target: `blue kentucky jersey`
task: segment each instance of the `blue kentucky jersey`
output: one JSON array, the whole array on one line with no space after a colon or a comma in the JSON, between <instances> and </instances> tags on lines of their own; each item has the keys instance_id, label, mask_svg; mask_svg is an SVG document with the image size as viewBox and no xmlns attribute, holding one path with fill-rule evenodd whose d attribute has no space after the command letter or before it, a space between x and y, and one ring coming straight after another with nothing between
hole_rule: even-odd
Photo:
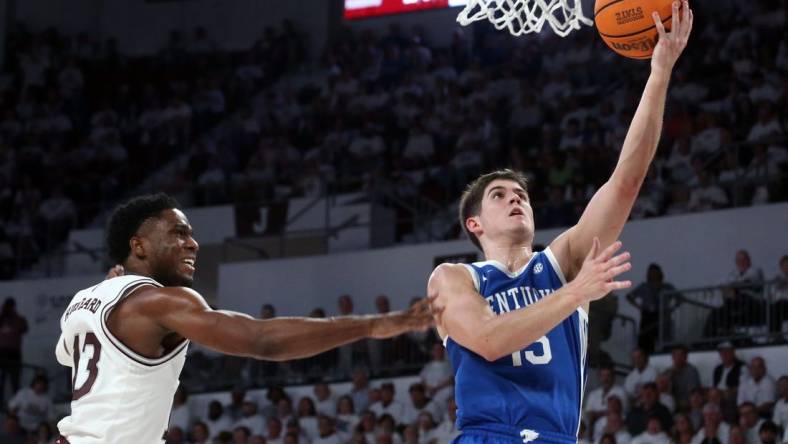
<instances>
[{"instance_id":1,"label":"blue kentucky jersey","mask_svg":"<svg viewBox=\"0 0 788 444\"><path fill-rule=\"evenodd\" d=\"M455 373L455 395L457 407L457 428L464 432L471 430L491 430L510 435L519 442L539 441L560 442L576 442L586 373L587 314L580 308L544 336L521 351L490 362L449 338L446 345ZM534 254L528 264L517 273L511 273L498 261L489 261L466 265L480 294L498 315L514 310L525 309L543 298L548 297L566 282L552 251L548 250Z\"/></svg>"}]
</instances>

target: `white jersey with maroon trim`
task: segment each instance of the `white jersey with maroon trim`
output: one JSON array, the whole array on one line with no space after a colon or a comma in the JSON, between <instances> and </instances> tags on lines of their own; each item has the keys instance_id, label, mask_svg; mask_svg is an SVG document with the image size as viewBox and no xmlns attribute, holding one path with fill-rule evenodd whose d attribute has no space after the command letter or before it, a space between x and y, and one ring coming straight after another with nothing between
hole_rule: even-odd
<instances>
[{"instance_id":1,"label":"white jersey with maroon trim","mask_svg":"<svg viewBox=\"0 0 788 444\"><path fill-rule=\"evenodd\" d=\"M141 276L127 275L107 280L77 293L61 318L61 335L56 348L56 357L61 364L72 368L72 389L71 414L58 423L59 432L72 444L92 444L96 443L133 444L163 443L174 395L185 360L188 341L184 341L164 356L154 359L142 356L127 347L109 331L106 321L110 312L119 301L141 286L163 286L153 279Z\"/></svg>"}]
</instances>

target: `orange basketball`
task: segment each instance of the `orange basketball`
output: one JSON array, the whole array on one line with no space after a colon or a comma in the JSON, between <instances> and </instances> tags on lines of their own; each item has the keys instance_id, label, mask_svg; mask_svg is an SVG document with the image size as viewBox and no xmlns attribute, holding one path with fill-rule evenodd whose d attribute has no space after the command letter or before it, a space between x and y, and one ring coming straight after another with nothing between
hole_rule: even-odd
<instances>
[{"instance_id":1,"label":"orange basketball","mask_svg":"<svg viewBox=\"0 0 788 444\"><path fill-rule=\"evenodd\" d=\"M670 30L672 17L672 0L596 0L594 12L596 26L602 38L609 47L619 54L633 59L650 59L658 39L658 32L651 14L657 10L666 30Z\"/></svg>"}]
</instances>

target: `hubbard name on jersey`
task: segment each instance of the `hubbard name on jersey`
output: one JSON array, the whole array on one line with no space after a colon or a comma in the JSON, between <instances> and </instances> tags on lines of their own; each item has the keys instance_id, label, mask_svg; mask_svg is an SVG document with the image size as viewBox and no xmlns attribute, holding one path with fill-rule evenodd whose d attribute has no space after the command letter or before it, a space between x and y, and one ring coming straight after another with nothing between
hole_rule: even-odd
<instances>
[{"instance_id":1,"label":"hubbard name on jersey","mask_svg":"<svg viewBox=\"0 0 788 444\"><path fill-rule=\"evenodd\" d=\"M509 356L490 362L447 337L445 342L455 373L455 394L457 406L457 427L464 433L473 431L510 436L512 442L537 442L576 443L586 373L587 315L581 307L575 312L530 346ZM526 309L539 300L549 297L565 283L565 278L550 248L534 254L528 264L521 270L511 274L499 261L488 261L466 265L477 289L497 315L514 310Z\"/></svg>"},{"instance_id":2,"label":"hubbard name on jersey","mask_svg":"<svg viewBox=\"0 0 788 444\"><path fill-rule=\"evenodd\" d=\"M107 280L77 293L62 316L60 322L62 332L56 348L56 357L61 364L72 368L72 390L71 415L60 421L57 429L72 444L92 444L96 443L131 444L161 443L166 430L173 397L185 359L188 341L184 341L161 358L143 357L127 347L110 332L106 322L108 316L118 302L142 286L163 286L149 277L126 275Z\"/></svg>"}]
</instances>

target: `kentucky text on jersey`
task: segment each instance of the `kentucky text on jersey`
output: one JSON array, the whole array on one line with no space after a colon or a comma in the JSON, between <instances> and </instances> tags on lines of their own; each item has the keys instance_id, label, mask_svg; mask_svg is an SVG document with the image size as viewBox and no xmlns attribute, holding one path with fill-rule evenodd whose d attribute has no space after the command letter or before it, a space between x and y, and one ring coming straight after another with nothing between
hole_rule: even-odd
<instances>
[{"instance_id":1,"label":"kentucky text on jersey","mask_svg":"<svg viewBox=\"0 0 788 444\"><path fill-rule=\"evenodd\" d=\"M558 443L576 443L586 373L587 313L580 308L542 337L524 349L491 363L447 337L445 342L455 373L455 395L457 406L457 427L464 433L491 433L508 436L511 442ZM516 310L527 309L541 299L552 296L566 281L550 248L542 252L534 254L528 264L517 272L510 272L501 264L495 261L480 262L466 266L478 291L497 315Z\"/></svg>"},{"instance_id":2,"label":"kentucky text on jersey","mask_svg":"<svg viewBox=\"0 0 788 444\"><path fill-rule=\"evenodd\" d=\"M498 292L491 296L485 298L496 313L507 312L521 308L532 304L540 300L545 296L553 292L553 289L535 289L523 286L524 287L514 287L501 292ZM496 310L496 303L498 308Z\"/></svg>"}]
</instances>

